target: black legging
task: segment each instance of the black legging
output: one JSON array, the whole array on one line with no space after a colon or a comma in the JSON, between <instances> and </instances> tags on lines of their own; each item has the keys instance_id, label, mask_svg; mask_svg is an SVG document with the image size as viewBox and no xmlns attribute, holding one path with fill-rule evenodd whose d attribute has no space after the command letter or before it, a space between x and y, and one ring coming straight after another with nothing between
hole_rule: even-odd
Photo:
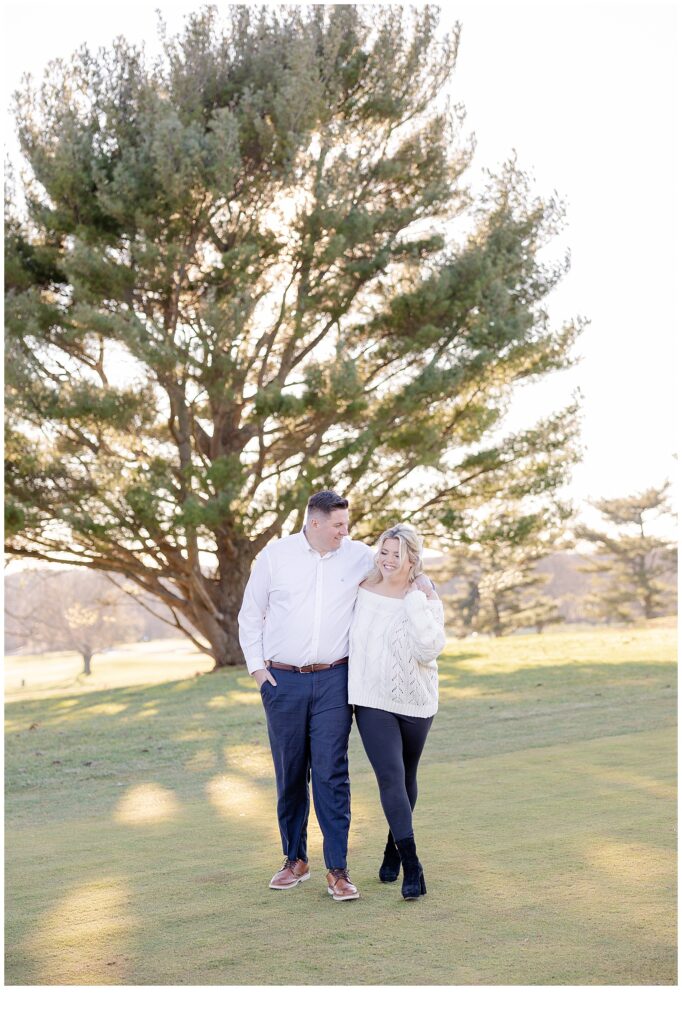
<instances>
[{"instance_id":1,"label":"black legging","mask_svg":"<svg viewBox=\"0 0 682 1024\"><path fill-rule=\"evenodd\" d=\"M362 706L355 705L355 716L365 750L376 775L383 809L394 839L399 840L413 835L412 812L417 800L417 768L433 718L420 718Z\"/></svg>"}]
</instances>

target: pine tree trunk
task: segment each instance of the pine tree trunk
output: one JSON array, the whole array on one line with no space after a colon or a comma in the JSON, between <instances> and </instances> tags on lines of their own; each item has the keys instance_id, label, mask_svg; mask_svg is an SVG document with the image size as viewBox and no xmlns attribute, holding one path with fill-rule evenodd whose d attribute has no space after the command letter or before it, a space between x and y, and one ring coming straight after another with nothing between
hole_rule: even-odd
<instances>
[{"instance_id":1,"label":"pine tree trunk","mask_svg":"<svg viewBox=\"0 0 682 1024\"><path fill-rule=\"evenodd\" d=\"M492 601L493 619L492 631L494 636L498 639L503 633L503 628L497 602Z\"/></svg>"},{"instance_id":2,"label":"pine tree trunk","mask_svg":"<svg viewBox=\"0 0 682 1024\"><path fill-rule=\"evenodd\" d=\"M244 657L239 642L237 617L242 603L244 589L249 578L253 556L253 550L250 544L240 545L224 538L218 556L219 566L218 578L210 583L209 591L218 614L213 613L202 603L197 602L187 616L208 644L215 662L214 670L227 666L244 665Z\"/></svg>"},{"instance_id":3,"label":"pine tree trunk","mask_svg":"<svg viewBox=\"0 0 682 1024\"><path fill-rule=\"evenodd\" d=\"M655 613L653 595L651 591L647 590L645 593L643 602L644 606L644 615L647 620L655 617Z\"/></svg>"},{"instance_id":4,"label":"pine tree trunk","mask_svg":"<svg viewBox=\"0 0 682 1024\"><path fill-rule=\"evenodd\" d=\"M480 606L480 594L477 582L473 581L467 581L467 594L463 606L463 623L467 630L471 629L475 619L479 612Z\"/></svg>"},{"instance_id":5,"label":"pine tree trunk","mask_svg":"<svg viewBox=\"0 0 682 1024\"><path fill-rule=\"evenodd\" d=\"M221 622L207 613L203 612L195 618L195 624L211 648L211 654L215 661L214 670L229 666L244 664L244 657L239 643L237 618L228 616Z\"/></svg>"}]
</instances>

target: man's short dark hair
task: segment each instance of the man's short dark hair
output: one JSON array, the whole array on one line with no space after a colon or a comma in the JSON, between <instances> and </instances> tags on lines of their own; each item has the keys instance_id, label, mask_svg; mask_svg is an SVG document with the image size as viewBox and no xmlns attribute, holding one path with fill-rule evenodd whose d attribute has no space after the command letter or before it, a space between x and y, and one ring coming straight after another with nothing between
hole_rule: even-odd
<instances>
[{"instance_id":1,"label":"man's short dark hair","mask_svg":"<svg viewBox=\"0 0 682 1024\"><path fill-rule=\"evenodd\" d=\"M308 499L307 510L308 515L315 511L323 513L327 515L338 509L347 509L349 504L347 499L343 498L332 490L324 490L315 493Z\"/></svg>"}]
</instances>

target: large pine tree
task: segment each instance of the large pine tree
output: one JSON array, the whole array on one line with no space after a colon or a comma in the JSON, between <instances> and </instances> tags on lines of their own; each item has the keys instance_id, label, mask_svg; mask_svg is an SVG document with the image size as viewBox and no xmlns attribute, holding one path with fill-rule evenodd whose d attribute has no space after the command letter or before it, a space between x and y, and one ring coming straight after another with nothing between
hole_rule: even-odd
<instances>
[{"instance_id":1,"label":"large pine tree","mask_svg":"<svg viewBox=\"0 0 682 1024\"><path fill-rule=\"evenodd\" d=\"M172 615L220 665L241 661L235 620L252 559L271 538L300 527L307 494L329 485L350 496L355 535L371 539L388 522L409 518L431 535L451 527L459 511L498 497L550 491L564 479L576 430L574 406L509 437L497 430L514 385L565 367L579 323L551 328L543 302L567 266L544 264L540 251L562 220L559 203L532 198L525 176L510 161L476 197L463 184L472 142L460 139L462 111L442 98L457 56L459 29L439 36L437 8L350 5L270 9L229 7L223 22L211 7L191 17L155 63L122 39L95 55L84 47L68 61L52 63L38 88L28 83L16 98L19 141L30 171L28 184L6 215L8 552L120 573L163 600Z\"/></svg>"}]
</instances>

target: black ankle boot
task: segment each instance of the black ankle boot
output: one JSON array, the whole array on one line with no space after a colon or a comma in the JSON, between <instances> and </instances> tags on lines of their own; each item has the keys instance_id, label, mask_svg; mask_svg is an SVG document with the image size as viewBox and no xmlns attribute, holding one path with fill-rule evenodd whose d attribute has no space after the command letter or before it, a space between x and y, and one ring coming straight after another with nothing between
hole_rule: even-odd
<instances>
[{"instance_id":1,"label":"black ankle boot","mask_svg":"<svg viewBox=\"0 0 682 1024\"><path fill-rule=\"evenodd\" d=\"M382 882L393 882L397 880L400 871L401 859L392 834L389 830L389 832L382 863L379 870L379 877Z\"/></svg>"},{"instance_id":2,"label":"black ankle boot","mask_svg":"<svg viewBox=\"0 0 682 1024\"><path fill-rule=\"evenodd\" d=\"M399 852L403 870L403 876L402 895L404 899L409 900L416 899L427 893L422 867L418 859L413 835L396 841L396 845Z\"/></svg>"}]
</instances>

